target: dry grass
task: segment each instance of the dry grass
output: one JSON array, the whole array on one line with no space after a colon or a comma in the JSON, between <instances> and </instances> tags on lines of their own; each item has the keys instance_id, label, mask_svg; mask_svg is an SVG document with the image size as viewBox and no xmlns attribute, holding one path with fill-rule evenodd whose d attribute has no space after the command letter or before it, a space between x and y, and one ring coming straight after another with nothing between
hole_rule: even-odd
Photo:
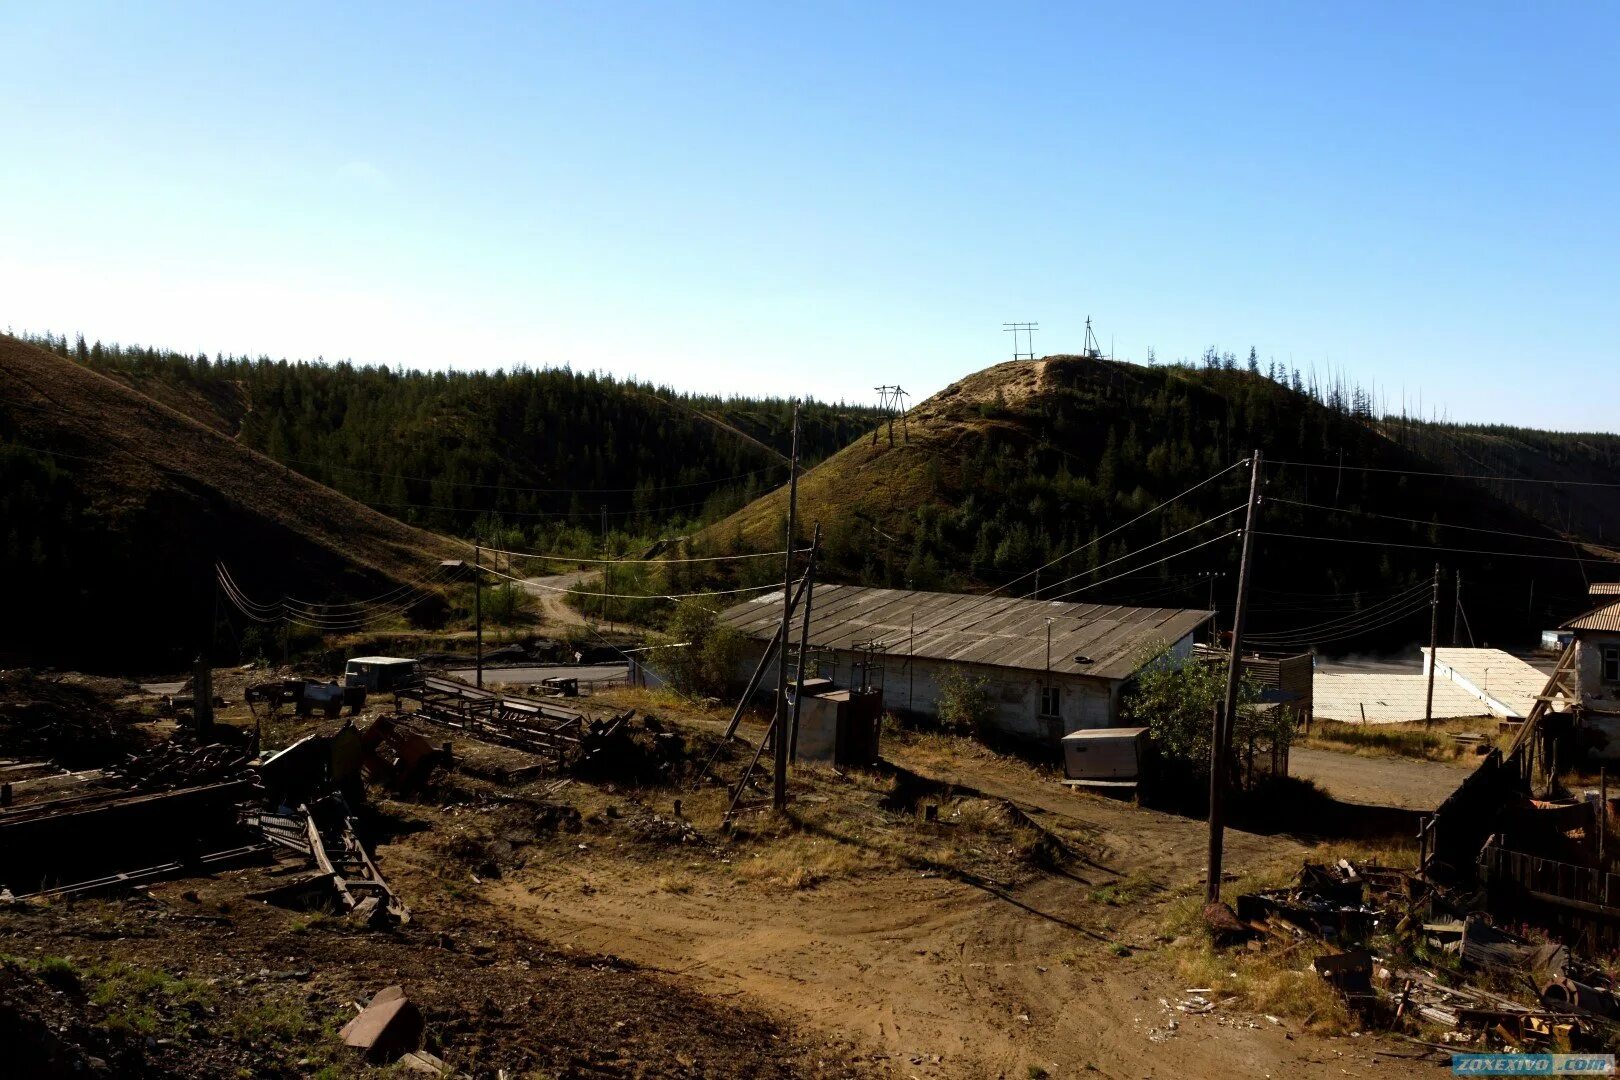
<instances>
[{"instance_id":1,"label":"dry grass","mask_svg":"<svg viewBox=\"0 0 1620 1080\"><path fill-rule=\"evenodd\" d=\"M1296 738L1296 745L1333 749L1370 757L1404 757L1434 761L1451 761L1476 757L1476 743L1465 743L1450 737L1454 734L1486 734L1485 747L1497 745L1497 721L1493 718L1438 720L1430 727L1420 723L1364 724L1325 720L1314 721L1309 735Z\"/></svg>"},{"instance_id":2,"label":"dry grass","mask_svg":"<svg viewBox=\"0 0 1620 1080\"><path fill-rule=\"evenodd\" d=\"M1225 998L1255 1012L1292 1020L1308 1031L1325 1035L1343 1034L1356 1028L1356 1021L1341 995L1311 969L1312 960L1330 950L1324 943L1308 940L1291 945L1267 940L1257 949L1216 949L1202 920L1204 897L1201 883L1180 888L1162 910L1161 939L1170 943L1163 955L1186 987L1210 988L1214 999ZM1326 864L1345 858L1359 865L1412 866L1416 854L1405 844L1323 844L1309 853L1307 860ZM1223 886L1222 894L1230 903L1237 895L1286 886L1299 870L1299 860L1287 860L1256 869Z\"/></svg>"}]
</instances>

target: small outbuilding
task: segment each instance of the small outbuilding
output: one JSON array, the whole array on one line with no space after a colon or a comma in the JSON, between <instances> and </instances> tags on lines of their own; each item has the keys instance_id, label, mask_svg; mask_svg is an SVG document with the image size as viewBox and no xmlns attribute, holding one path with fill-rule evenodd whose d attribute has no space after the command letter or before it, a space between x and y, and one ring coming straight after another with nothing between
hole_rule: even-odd
<instances>
[{"instance_id":1,"label":"small outbuilding","mask_svg":"<svg viewBox=\"0 0 1620 1080\"><path fill-rule=\"evenodd\" d=\"M983 680L990 699L992 726L1006 735L1056 746L1064 735L1077 730L1120 726L1121 697L1128 682L1158 655L1191 656L1194 632L1212 617L1208 610L1150 608L835 585L814 588L808 643L816 674L844 686L879 687L888 709L937 717L942 687L953 671ZM720 618L746 635L752 643L738 673L739 680L750 673L780 627L782 595L778 592L730 607ZM801 632L795 618L793 641Z\"/></svg>"},{"instance_id":2,"label":"small outbuilding","mask_svg":"<svg viewBox=\"0 0 1620 1080\"><path fill-rule=\"evenodd\" d=\"M364 656L350 659L345 666L345 687L362 687L369 692L387 692L418 683L421 678L420 665L415 659L381 656Z\"/></svg>"}]
</instances>

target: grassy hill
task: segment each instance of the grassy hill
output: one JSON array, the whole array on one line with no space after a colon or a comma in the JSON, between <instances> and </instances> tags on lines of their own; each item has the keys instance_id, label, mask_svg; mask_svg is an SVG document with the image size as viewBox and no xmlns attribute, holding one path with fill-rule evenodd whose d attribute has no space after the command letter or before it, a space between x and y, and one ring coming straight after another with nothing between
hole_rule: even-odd
<instances>
[{"instance_id":1,"label":"grassy hill","mask_svg":"<svg viewBox=\"0 0 1620 1080\"><path fill-rule=\"evenodd\" d=\"M374 596L418 577L456 549L447 541L354 502L269 459L202 421L45 349L0 335L0 569L7 582L9 616L0 625L0 662L117 661L123 666L172 665L193 655L211 639L215 560L225 560L250 594L273 599L284 592L312 598Z\"/></svg>"},{"instance_id":2,"label":"grassy hill","mask_svg":"<svg viewBox=\"0 0 1620 1080\"><path fill-rule=\"evenodd\" d=\"M1239 469L1113 538L1105 533L1260 448L1268 458L1262 530L1358 543L1258 536L1254 627L1280 644L1303 644L1364 626L1367 632L1323 643L1339 647L1385 647L1427 636L1427 607L1385 627L1374 604L1429 580L1436 557L1429 545L1548 556L1535 560L1449 551L1438 555L1449 575L1442 597L1442 641L1450 639L1453 569L1465 575L1465 622L1479 642L1522 643L1584 603L1585 577L1569 537L1534 514L1538 503L1503 499L1484 486L1413 473L1453 471L1458 460L1426 456L1423 442L1398 443L1358 403L1325 402L1252 371L1174 366L1152 367L1056 355L1042 360L999 364L961 380L911 411L909 441L858 439L801 478L801 520L823 526L827 570L834 579L924 588L973 589L1012 583L1014 596L1032 590L1034 568L1077 548L1085 549L1042 574L1043 598L1095 582L1215 536L1240 523L1234 514L1176 541L1167 538L1243 503L1248 477ZM1235 575L1235 543L1221 543L1080 594L1081 599L1168 604L1207 603L1213 572L1217 599L1228 612ZM787 498L779 489L704 531L699 540L718 548L759 546L781 538ZM1597 462L1589 474L1620 480L1612 468ZM1167 543L1134 560L1127 555L1161 540Z\"/></svg>"}]
</instances>

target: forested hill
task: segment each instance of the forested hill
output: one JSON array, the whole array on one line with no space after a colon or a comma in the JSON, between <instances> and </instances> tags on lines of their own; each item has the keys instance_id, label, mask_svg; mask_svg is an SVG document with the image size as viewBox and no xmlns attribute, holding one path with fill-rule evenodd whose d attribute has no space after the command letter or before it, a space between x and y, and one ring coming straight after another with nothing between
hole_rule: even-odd
<instances>
[{"instance_id":1,"label":"forested hill","mask_svg":"<svg viewBox=\"0 0 1620 1080\"><path fill-rule=\"evenodd\" d=\"M101 664L174 670L214 643L215 563L227 563L250 596L272 601L284 593L316 599L397 595L444 559L460 554L459 546L353 502L231 440L227 436L122 384L36 347L0 334L0 580L5 581L0 626L0 668L14 663Z\"/></svg>"},{"instance_id":2,"label":"forested hill","mask_svg":"<svg viewBox=\"0 0 1620 1080\"><path fill-rule=\"evenodd\" d=\"M1378 426L1388 437L1448 472L1462 476L1502 477L1506 479L1475 479L1470 482L1564 533L1620 547L1620 486L1620 434L1550 432L1507 425L1454 425L1390 417Z\"/></svg>"},{"instance_id":3,"label":"forested hill","mask_svg":"<svg viewBox=\"0 0 1620 1080\"><path fill-rule=\"evenodd\" d=\"M226 356L189 355L140 347L107 346L46 333L34 343L121 381L332 488L406 522L457 535L483 534L556 550L595 549L603 524L626 539L677 533L725 515L786 480L793 406L788 400L706 397L569 369L436 372ZM827 457L869 427L870 408L810 401L803 404L800 455L807 466Z\"/></svg>"},{"instance_id":4,"label":"forested hill","mask_svg":"<svg viewBox=\"0 0 1620 1080\"><path fill-rule=\"evenodd\" d=\"M1149 366L1054 355L1043 360L1000 364L963 379L912 411L909 441L859 440L808 474L800 484L801 519L823 525L826 572L835 579L915 588L1034 590L1036 568L1074 552L1042 573L1040 597L1051 598L1085 587L1076 600L1203 606L1213 594L1228 620L1236 574L1236 538L1193 548L1238 526L1249 477L1238 467L1153 515L1152 507L1225 470L1257 447L1265 454L1263 532L1256 544L1255 628L1274 646L1391 647L1428 635L1428 583L1437 560L1447 567L1442 640L1450 640L1456 569L1466 580L1458 639L1523 644L1584 606L1586 577L1620 577L1620 567L1576 560L1602 558L1533 514L1539 504L1564 506L1561 485L1523 481L1521 502L1504 501L1486 483L1454 477L1461 459L1428 455L1412 424L1405 447L1390 437L1362 393L1317 389L1232 365ZM786 501L779 491L700 534L718 548L760 544L780 537ZM1583 480L1620 484L1620 470L1600 460L1583 456ZM1589 437L1536 433L1554 453ZM1518 464L1496 459L1467 462L1471 474ZM1593 488L1580 498L1615 500L1620 487Z\"/></svg>"}]
</instances>

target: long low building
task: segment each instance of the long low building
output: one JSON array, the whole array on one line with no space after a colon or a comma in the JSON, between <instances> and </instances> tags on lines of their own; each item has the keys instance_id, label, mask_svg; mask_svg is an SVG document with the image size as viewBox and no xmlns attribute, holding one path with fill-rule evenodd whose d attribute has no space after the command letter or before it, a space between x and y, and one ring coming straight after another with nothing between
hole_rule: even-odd
<instances>
[{"instance_id":1,"label":"long low building","mask_svg":"<svg viewBox=\"0 0 1620 1080\"><path fill-rule=\"evenodd\" d=\"M808 646L821 660L815 673L843 685L882 684L887 708L937 716L942 681L954 670L985 679L994 711L993 724L1007 735L1054 744L1070 731L1119 725L1122 688L1163 649L1183 659L1192 653L1194 631L1210 619L1210 611L1114 606L823 584L814 589ZM749 674L780 627L782 600L780 592L735 605L720 616L754 642L740 675ZM795 617L792 641L797 642L801 626Z\"/></svg>"},{"instance_id":2,"label":"long low building","mask_svg":"<svg viewBox=\"0 0 1620 1080\"><path fill-rule=\"evenodd\" d=\"M1434 654L1436 678L1448 680L1475 698L1494 716L1510 720L1521 720L1527 717L1546 684L1548 675L1525 661L1501 650L1488 648L1438 648ZM1430 664L1430 649L1422 647L1426 674Z\"/></svg>"}]
</instances>

